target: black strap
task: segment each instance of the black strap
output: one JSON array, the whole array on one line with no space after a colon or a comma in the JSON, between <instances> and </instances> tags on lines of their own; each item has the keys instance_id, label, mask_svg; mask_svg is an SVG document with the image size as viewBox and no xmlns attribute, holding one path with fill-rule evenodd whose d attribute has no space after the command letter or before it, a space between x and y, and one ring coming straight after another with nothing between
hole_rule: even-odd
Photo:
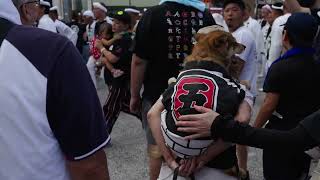
<instances>
[{"instance_id":1,"label":"black strap","mask_svg":"<svg viewBox=\"0 0 320 180\"><path fill-rule=\"evenodd\" d=\"M178 175L179 171L179 165L178 167L174 169L174 171L173 180L177 180ZM195 177L193 173L188 177L192 180L195 180Z\"/></svg>"},{"instance_id":2,"label":"black strap","mask_svg":"<svg viewBox=\"0 0 320 180\"><path fill-rule=\"evenodd\" d=\"M13 23L5 19L1 18L0 19L0 46L10 30L14 25Z\"/></svg>"},{"instance_id":3,"label":"black strap","mask_svg":"<svg viewBox=\"0 0 320 180\"><path fill-rule=\"evenodd\" d=\"M177 180L179 170L179 166L175 168L174 171L173 180Z\"/></svg>"}]
</instances>

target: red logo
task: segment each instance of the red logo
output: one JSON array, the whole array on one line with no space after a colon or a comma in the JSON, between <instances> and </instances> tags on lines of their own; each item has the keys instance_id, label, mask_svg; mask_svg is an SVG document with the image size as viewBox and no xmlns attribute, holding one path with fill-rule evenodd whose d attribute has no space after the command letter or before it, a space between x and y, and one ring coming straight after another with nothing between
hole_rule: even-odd
<instances>
[{"instance_id":1,"label":"red logo","mask_svg":"<svg viewBox=\"0 0 320 180\"><path fill-rule=\"evenodd\" d=\"M176 85L174 94L173 99L173 116L174 116L176 120L182 115L191 114L195 114L198 112L194 109L194 105L203 106L207 108L214 109L214 105L216 104L215 100L215 96L217 88L214 82L210 79L206 77L184 77L178 81Z\"/></svg>"}]
</instances>

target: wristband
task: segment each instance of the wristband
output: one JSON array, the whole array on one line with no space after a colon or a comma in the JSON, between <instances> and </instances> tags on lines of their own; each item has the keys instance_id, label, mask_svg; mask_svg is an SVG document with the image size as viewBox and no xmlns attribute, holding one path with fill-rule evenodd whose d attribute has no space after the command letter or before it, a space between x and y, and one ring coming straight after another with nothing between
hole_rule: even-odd
<instances>
[{"instance_id":1,"label":"wristband","mask_svg":"<svg viewBox=\"0 0 320 180\"><path fill-rule=\"evenodd\" d=\"M223 134L226 127L226 125L229 121L233 120L233 117L230 115L228 115L224 116L220 115L216 117L212 124L210 129L211 131L211 136L213 139L220 138Z\"/></svg>"}]
</instances>

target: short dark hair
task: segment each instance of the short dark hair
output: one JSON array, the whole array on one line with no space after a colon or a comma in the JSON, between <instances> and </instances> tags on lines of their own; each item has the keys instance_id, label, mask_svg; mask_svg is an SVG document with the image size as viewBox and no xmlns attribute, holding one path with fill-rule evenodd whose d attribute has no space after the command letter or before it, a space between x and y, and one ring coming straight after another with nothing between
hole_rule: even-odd
<instances>
[{"instance_id":1,"label":"short dark hair","mask_svg":"<svg viewBox=\"0 0 320 180\"><path fill-rule=\"evenodd\" d=\"M245 10L246 8L245 4L243 0L225 0L223 4L223 8L224 10L226 6L232 3L235 4L237 4L240 8L241 10Z\"/></svg>"},{"instance_id":2,"label":"short dark hair","mask_svg":"<svg viewBox=\"0 0 320 180\"><path fill-rule=\"evenodd\" d=\"M50 10L50 7L48 6L40 5L40 7L44 8L44 12L45 14L49 14Z\"/></svg>"},{"instance_id":3,"label":"short dark hair","mask_svg":"<svg viewBox=\"0 0 320 180\"><path fill-rule=\"evenodd\" d=\"M316 0L298 0L299 4L303 7L308 7L309 8L313 6L315 4Z\"/></svg>"}]
</instances>

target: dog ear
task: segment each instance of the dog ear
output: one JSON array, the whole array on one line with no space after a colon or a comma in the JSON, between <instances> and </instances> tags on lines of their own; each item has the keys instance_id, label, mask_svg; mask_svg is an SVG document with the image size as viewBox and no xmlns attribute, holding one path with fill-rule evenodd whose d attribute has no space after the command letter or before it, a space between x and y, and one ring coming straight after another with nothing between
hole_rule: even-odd
<instances>
[{"instance_id":1,"label":"dog ear","mask_svg":"<svg viewBox=\"0 0 320 180\"><path fill-rule=\"evenodd\" d=\"M227 47L228 43L228 37L223 33L219 33L215 34L215 36L210 36L209 39L209 46L213 48L214 49L220 49L226 47Z\"/></svg>"},{"instance_id":2,"label":"dog ear","mask_svg":"<svg viewBox=\"0 0 320 180\"><path fill-rule=\"evenodd\" d=\"M202 40L207 34L197 33L195 36L196 41L198 42Z\"/></svg>"}]
</instances>

